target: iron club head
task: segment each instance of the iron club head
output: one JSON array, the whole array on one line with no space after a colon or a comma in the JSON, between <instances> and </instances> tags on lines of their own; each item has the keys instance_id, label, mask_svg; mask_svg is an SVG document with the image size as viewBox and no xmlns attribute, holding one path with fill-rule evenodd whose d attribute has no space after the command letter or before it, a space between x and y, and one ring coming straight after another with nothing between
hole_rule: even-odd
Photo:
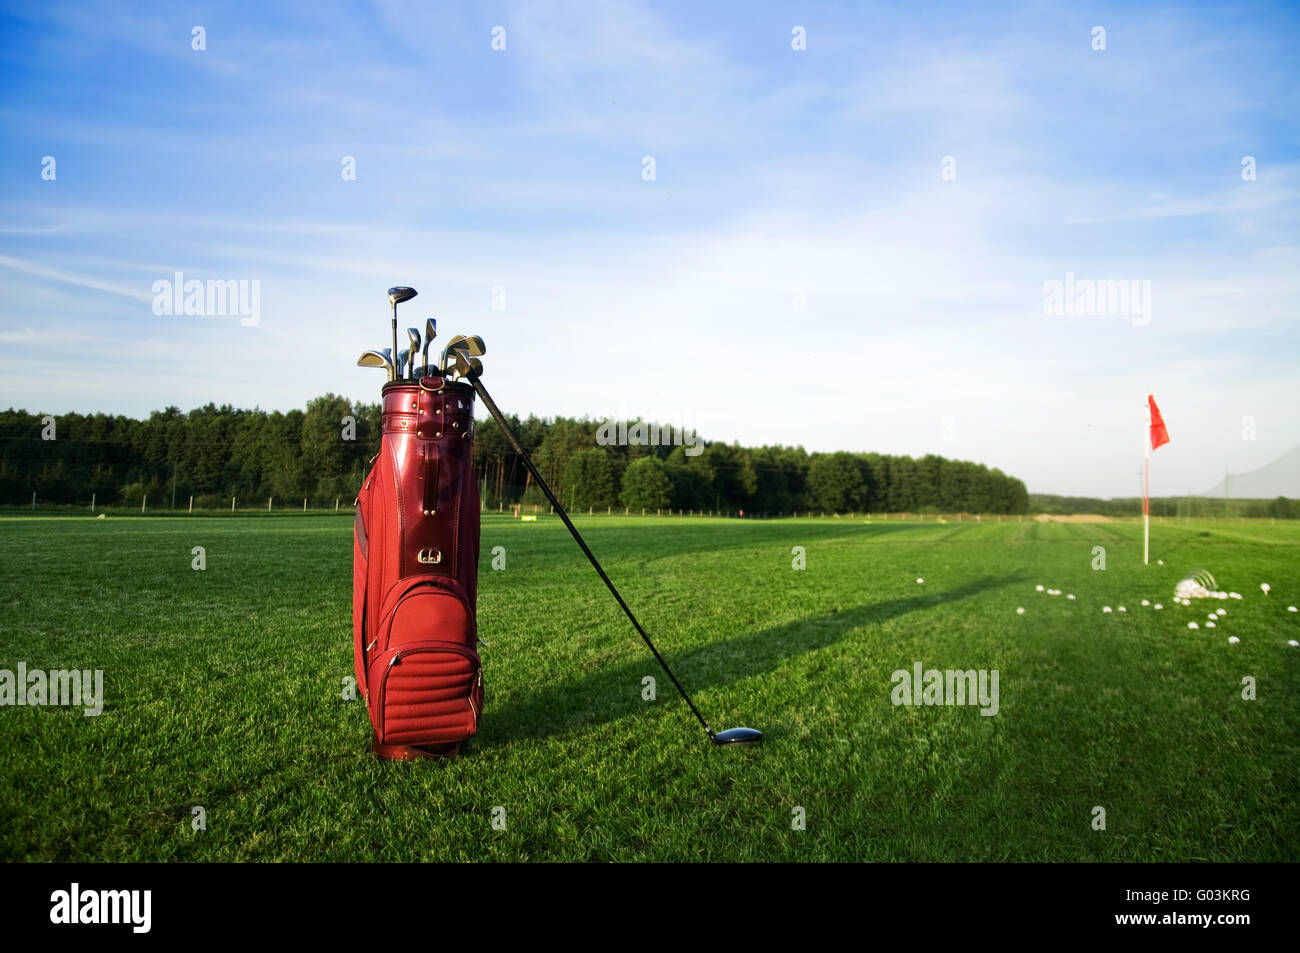
<instances>
[{"instance_id":1,"label":"iron club head","mask_svg":"<svg viewBox=\"0 0 1300 953\"><path fill-rule=\"evenodd\" d=\"M452 346L464 351L471 357L479 357L486 354L486 349L483 340L480 336L474 335L472 336L459 336L454 341Z\"/></svg>"},{"instance_id":2,"label":"iron club head","mask_svg":"<svg viewBox=\"0 0 1300 953\"><path fill-rule=\"evenodd\" d=\"M416 357L420 352L421 340L420 333L417 328L408 328L407 331L410 347L409 351L410 357L410 376L415 377Z\"/></svg>"},{"instance_id":3,"label":"iron club head","mask_svg":"<svg viewBox=\"0 0 1300 953\"><path fill-rule=\"evenodd\" d=\"M762 733L758 730L745 727L739 727L715 733L709 732L710 740L717 746L752 746L761 744L763 739Z\"/></svg>"},{"instance_id":4,"label":"iron club head","mask_svg":"<svg viewBox=\"0 0 1300 953\"><path fill-rule=\"evenodd\" d=\"M425 338L423 346L423 354L422 373L427 375L429 366L428 361L428 350L432 342L436 336L436 318L430 317L426 320L425 333Z\"/></svg>"},{"instance_id":5,"label":"iron club head","mask_svg":"<svg viewBox=\"0 0 1300 953\"><path fill-rule=\"evenodd\" d=\"M464 339L464 336L458 334L448 341L443 349L439 363L439 366L445 374L449 366L449 357L454 350L459 342Z\"/></svg>"},{"instance_id":6,"label":"iron club head","mask_svg":"<svg viewBox=\"0 0 1300 953\"><path fill-rule=\"evenodd\" d=\"M405 375L405 368L409 358L409 352L406 348L399 352L395 366L396 378L401 380Z\"/></svg>"},{"instance_id":7,"label":"iron club head","mask_svg":"<svg viewBox=\"0 0 1300 953\"><path fill-rule=\"evenodd\" d=\"M394 372L390 350L386 349L381 350L373 349L368 349L357 359L357 366L366 367L377 367L385 369L389 380L394 379Z\"/></svg>"}]
</instances>

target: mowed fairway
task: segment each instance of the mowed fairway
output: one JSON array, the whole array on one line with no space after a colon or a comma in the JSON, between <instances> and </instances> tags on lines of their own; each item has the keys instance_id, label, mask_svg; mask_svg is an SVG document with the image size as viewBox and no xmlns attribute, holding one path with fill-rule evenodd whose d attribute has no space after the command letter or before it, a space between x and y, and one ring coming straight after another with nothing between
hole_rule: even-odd
<instances>
[{"instance_id":1,"label":"mowed fairway","mask_svg":"<svg viewBox=\"0 0 1300 953\"><path fill-rule=\"evenodd\" d=\"M351 517L278 515L193 518L0 518L0 668L104 669L105 708L97 718L64 708L0 707L0 858L42 860L1097 860L1101 861L1296 860L1300 853L1300 648L1300 615L1285 610L1300 601L1300 526L1214 523L1157 527L1153 550L1167 565L1142 568L1140 525L818 520L580 519L579 527L716 730L743 724L766 732L762 749L714 749L556 518L526 524L490 515L483 524L479 614L488 697L480 732L458 760L388 764L371 757L365 703L340 698L351 665ZM999 709L893 706L891 672L924 668L999 670ZM1174 606L1173 585L1189 570L1206 569L1245 599ZM1229 611L1214 629L1186 627L1219 606ZM193 546L206 548L206 571L191 570ZM1093 546L1105 546L1107 571L1092 570ZM791 570L794 546L806 548L807 570ZM642 700L644 677L657 678L657 701ZM1256 679L1257 700L1242 700L1242 677ZM191 831L193 807L205 809L207 830ZM1034 591L1036 583L1077 595L1074 601ZM489 568L495 546L505 547L505 571ZM1106 830L1092 829L1094 806L1106 809ZM802 807L807 829L791 827Z\"/></svg>"}]
</instances>

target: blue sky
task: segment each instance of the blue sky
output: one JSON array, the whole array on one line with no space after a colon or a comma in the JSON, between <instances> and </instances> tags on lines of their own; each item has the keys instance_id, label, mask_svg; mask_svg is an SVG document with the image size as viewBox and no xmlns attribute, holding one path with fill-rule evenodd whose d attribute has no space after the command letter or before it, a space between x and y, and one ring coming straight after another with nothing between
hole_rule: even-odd
<instances>
[{"instance_id":1,"label":"blue sky","mask_svg":"<svg viewBox=\"0 0 1300 953\"><path fill-rule=\"evenodd\" d=\"M1138 489L1144 393L1154 391L1174 440L1153 458L1152 493L1181 494L1264 464L1300 443L1300 180L1296 5L1144 6L578 3L316 4L5 4L0 32L0 406L137 414L214 402L288 410L327 390L373 401L382 375L353 366L358 352L388 340L386 287L404 282L421 291L402 311L403 328L437 315L441 334L478 333L488 341L485 381L503 408L523 414L645 414L719 440L974 458L1024 478L1031 491L1130 496ZM188 278L260 281L260 319L154 315L152 283L180 271ZM1150 317L1044 314L1044 282L1077 279L1151 281ZM1256 179L1242 180L1242 157L1255 157ZM793 27L805 28L806 50L791 49ZM342 178L343 156L355 157L356 180ZM491 49L495 26L505 27L506 50ZM191 49L194 26L204 27L206 50ZM1106 50L1093 50L1093 27L1105 27ZM56 178L42 178L43 157L54 156Z\"/></svg>"}]
</instances>

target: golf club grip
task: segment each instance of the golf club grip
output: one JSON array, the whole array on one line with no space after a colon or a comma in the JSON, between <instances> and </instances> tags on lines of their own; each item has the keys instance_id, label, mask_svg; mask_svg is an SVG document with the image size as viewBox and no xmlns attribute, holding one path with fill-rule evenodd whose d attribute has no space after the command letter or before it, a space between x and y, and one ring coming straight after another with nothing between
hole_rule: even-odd
<instances>
[{"instance_id":1,"label":"golf club grip","mask_svg":"<svg viewBox=\"0 0 1300 953\"><path fill-rule=\"evenodd\" d=\"M713 734L709 726L663 658L593 554L561 505L519 442L513 431L477 376L471 378L474 388L516 452L520 455L526 467L568 529L571 534L654 656L688 705L693 714L712 738Z\"/></svg>"}]
</instances>

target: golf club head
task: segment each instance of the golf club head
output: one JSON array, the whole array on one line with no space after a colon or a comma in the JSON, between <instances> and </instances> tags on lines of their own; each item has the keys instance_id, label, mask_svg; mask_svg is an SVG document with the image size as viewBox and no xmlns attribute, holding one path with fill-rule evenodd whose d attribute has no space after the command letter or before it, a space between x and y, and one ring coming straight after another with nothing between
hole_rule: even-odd
<instances>
[{"instance_id":1,"label":"golf club head","mask_svg":"<svg viewBox=\"0 0 1300 953\"><path fill-rule=\"evenodd\" d=\"M387 294L391 304L395 307L399 303L403 302L415 297L418 293L415 289L404 286L397 286L389 289Z\"/></svg>"},{"instance_id":2,"label":"golf club head","mask_svg":"<svg viewBox=\"0 0 1300 953\"><path fill-rule=\"evenodd\" d=\"M396 374L396 378L400 379L405 376L404 372L409 356L409 352L406 348L399 352L395 368Z\"/></svg>"},{"instance_id":3,"label":"golf club head","mask_svg":"<svg viewBox=\"0 0 1300 953\"><path fill-rule=\"evenodd\" d=\"M391 353L387 350L368 349L357 359L357 366L366 367L376 367L385 369L391 380L393 371L391 359Z\"/></svg>"},{"instance_id":4,"label":"golf club head","mask_svg":"<svg viewBox=\"0 0 1300 953\"><path fill-rule=\"evenodd\" d=\"M445 371L449 365L449 358L458 343L465 337L459 334L452 337L444 347L442 353L440 360L440 367Z\"/></svg>"},{"instance_id":5,"label":"golf club head","mask_svg":"<svg viewBox=\"0 0 1300 953\"><path fill-rule=\"evenodd\" d=\"M453 340L452 346L459 350L465 351L470 357L477 357L485 355L486 351L485 345L482 338L476 335L470 336L464 336L462 335Z\"/></svg>"},{"instance_id":6,"label":"golf club head","mask_svg":"<svg viewBox=\"0 0 1300 953\"><path fill-rule=\"evenodd\" d=\"M710 732L709 738L716 746L753 746L761 744L763 739L762 733L758 730L745 727L739 727L716 733Z\"/></svg>"},{"instance_id":7,"label":"golf club head","mask_svg":"<svg viewBox=\"0 0 1300 953\"><path fill-rule=\"evenodd\" d=\"M428 361L428 350L432 342L436 337L436 318L430 317L426 320L425 331L425 337L423 347L423 356L422 373L427 375L429 366Z\"/></svg>"},{"instance_id":8,"label":"golf club head","mask_svg":"<svg viewBox=\"0 0 1300 953\"><path fill-rule=\"evenodd\" d=\"M420 352L421 342L420 331L416 328L407 328L408 339L411 345L409 350L411 367L410 377L415 377L416 357Z\"/></svg>"},{"instance_id":9,"label":"golf club head","mask_svg":"<svg viewBox=\"0 0 1300 953\"><path fill-rule=\"evenodd\" d=\"M449 372L459 378L468 377L472 372L471 360L464 352L457 348L451 348L447 354L448 363L444 367L444 375Z\"/></svg>"},{"instance_id":10,"label":"golf club head","mask_svg":"<svg viewBox=\"0 0 1300 953\"><path fill-rule=\"evenodd\" d=\"M369 349L360 356L357 362L357 366L376 367L383 367L387 373L387 380L391 381L395 379L395 371L392 361L392 351L386 348L381 350Z\"/></svg>"}]
</instances>

